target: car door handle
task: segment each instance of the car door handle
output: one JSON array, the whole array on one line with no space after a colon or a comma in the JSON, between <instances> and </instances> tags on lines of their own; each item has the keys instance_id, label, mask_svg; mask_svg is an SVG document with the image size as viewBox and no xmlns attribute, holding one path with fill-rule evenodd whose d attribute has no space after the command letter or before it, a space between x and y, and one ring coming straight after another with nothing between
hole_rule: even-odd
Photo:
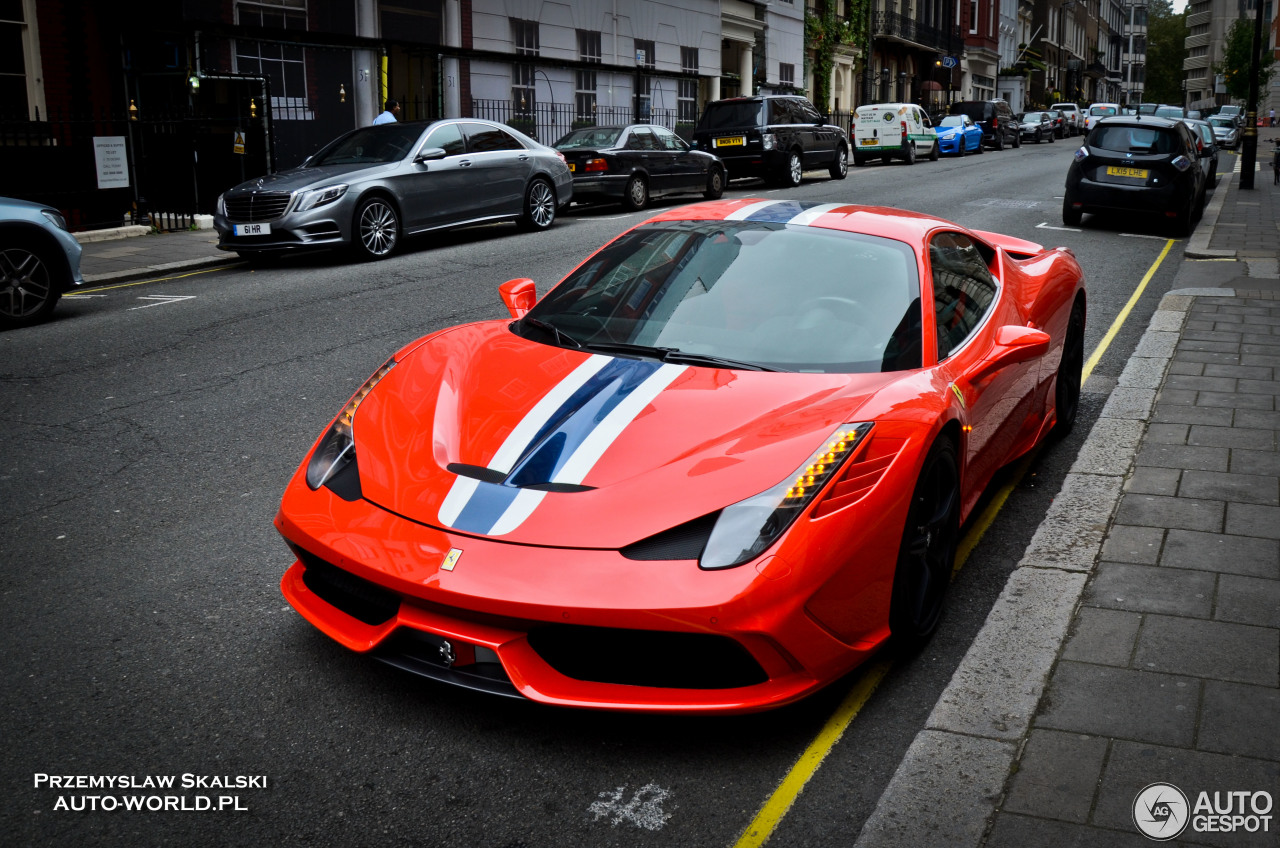
<instances>
[{"instance_id":1,"label":"car door handle","mask_svg":"<svg viewBox=\"0 0 1280 848\"><path fill-rule=\"evenodd\" d=\"M459 160L459 167L470 167L472 163L470 160L464 160Z\"/></svg>"},{"instance_id":2,"label":"car door handle","mask_svg":"<svg viewBox=\"0 0 1280 848\"><path fill-rule=\"evenodd\" d=\"M518 158L520 162L524 162L528 160L529 158L528 154L520 154Z\"/></svg>"}]
</instances>

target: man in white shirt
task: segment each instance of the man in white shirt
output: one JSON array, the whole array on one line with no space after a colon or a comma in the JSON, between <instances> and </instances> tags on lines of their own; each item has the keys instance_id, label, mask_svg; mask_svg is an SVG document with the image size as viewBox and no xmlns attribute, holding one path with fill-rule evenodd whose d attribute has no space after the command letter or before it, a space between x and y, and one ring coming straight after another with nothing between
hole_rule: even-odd
<instances>
[{"instance_id":1,"label":"man in white shirt","mask_svg":"<svg viewBox=\"0 0 1280 848\"><path fill-rule=\"evenodd\" d=\"M385 106L385 111L376 117L373 122L373 125L379 125L397 122L401 109L400 105L396 99L387 98Z\"/></svg>"}]
</instances>

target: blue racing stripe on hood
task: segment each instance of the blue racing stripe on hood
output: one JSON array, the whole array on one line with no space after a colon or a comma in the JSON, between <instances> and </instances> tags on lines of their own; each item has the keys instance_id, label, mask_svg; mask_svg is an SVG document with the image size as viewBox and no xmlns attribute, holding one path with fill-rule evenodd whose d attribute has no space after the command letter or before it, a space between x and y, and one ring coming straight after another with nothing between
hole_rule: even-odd
<instances>
[{"instance_id":1,"label":"blue racing stripe on hood","mask_svg":"<svg viewBox=\"0 0 1280 848\"><path fill-rule=\"evenodd\" d=\"M807 209L818 204L811 202L787 201L780 201L765 208L758 210L744 219L749 221L779 223L787 223Z\"/></svg>"},{"instance_id":2,"label":"blue racing stripe on hood","mask_svg":"<svg viewBox=\"0 0 1280 848\"><path fill-rule=\"evenodd\" d=\"M591 378L561 406L533 439L508 475L507 482L518 487L550 482L568 459L605 417L639 386L661 368L661 363L653 360L614 359Z\"/></svg>"}]
</instances>

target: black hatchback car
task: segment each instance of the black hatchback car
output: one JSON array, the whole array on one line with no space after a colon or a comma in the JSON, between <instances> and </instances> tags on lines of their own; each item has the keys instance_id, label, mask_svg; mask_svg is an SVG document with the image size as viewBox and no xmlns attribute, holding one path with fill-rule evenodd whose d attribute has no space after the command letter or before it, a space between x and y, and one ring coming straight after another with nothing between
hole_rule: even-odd
<instances>
[{"instance_id":1,"label":"black hatchback car","mask_svg":"<svg viewBox=\"0 0 1280 848\"><path fill-rule=\"evenodd\" d=\"M717 155L727 166L729 179L762 177L786 186L799 186L804 169L826 168L833 179L844 179L847 174L848 148L842 128L827 124L808 99L798 96L774 95L734 98L712 102L707 105L694 133L693 144L694 148Z\"/></svg>"},{"instance_id":2,"label":"black hatchback car","mask_svg":"<svg viewBox=\"0 0 1280 848\"><path fill-rule=\"evenodd\" d=\"M1182 120L1140 116L1116 116L1098 121L1075 154L1066 179L1062 218L1067 226L1079 225L1084 212L1118 211L1162 214L1172 219L1178 235L1188 235L1204 202L1205 178L1192 132Z\"/></svg>"}]
</instances>

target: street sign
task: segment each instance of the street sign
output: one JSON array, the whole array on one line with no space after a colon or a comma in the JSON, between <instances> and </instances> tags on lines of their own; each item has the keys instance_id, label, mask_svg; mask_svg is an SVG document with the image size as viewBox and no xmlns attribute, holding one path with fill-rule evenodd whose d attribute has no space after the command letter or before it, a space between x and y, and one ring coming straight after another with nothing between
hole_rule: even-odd
<instances>
[{"instance_id":1,"label":"street sign","mask_svg":"<svg viewBox=\"0 0 1280 848\"><path fill-rule=\"evenodd\" d=\"M243 155L245 152L245 141L244 132L240 130L236 130L234 136L233 153Z\"/></svg>"},{"instance_id":2,"label":"street sign","mask_svg":"<svg viewBox=\"0 0 1280 848\"><path fill-rule=\"evenodd\" d=\"M941 60L942 67L950 69L957 67L959 63L957 58L953 56L944 56Z\"/></svg>"}]
</instances>

